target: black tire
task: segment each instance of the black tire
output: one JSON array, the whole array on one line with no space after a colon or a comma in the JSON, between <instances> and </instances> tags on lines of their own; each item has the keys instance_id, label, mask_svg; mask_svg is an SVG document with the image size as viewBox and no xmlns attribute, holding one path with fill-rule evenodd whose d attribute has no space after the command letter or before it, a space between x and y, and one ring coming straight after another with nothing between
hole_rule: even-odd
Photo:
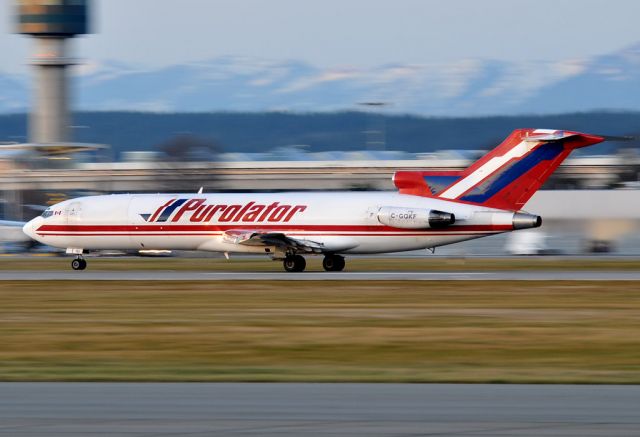
<instances>
[{"instance_id":1,"label":"black tire","mask_svg":"<svg viewBox=\"0 0 640 437\"><path fill-rule=\"evenodd\" d=\"M84 259L80 259L81 263L80 270L85 270L87 266L87 261Z\"/></svg>"},{"instance_id":2,"label":"black tire","mask_svg":"<svg viewBox=\"0 0 640 437\"><path fill-rule=\"evenodd\" d=\"M306 267L306 261L303 256L297 255L293 255L295 256L290 256L285 258L283 262L284 269L288 272L303 272Z\"/></svg>"},{"instance_id":3,"label":"black tire","mask_svg":"<svg viewBox=\"0 0 640 437\"><path fill-rule=\"evenodd\" d=\"M71 261L71 266L73 270L83 270L82 260L80 259L75 259Z\"/></svg>"},{"instance_id":4,"label":"black tire","mask_svg":"<svg viewBox=\"0 0 640 437\"><path fill-rule=\"evenodd\" d=\"M344 257L337 255L326 255L323 260L323 268L327 271L342 271L345 266L345 261Z\"/></svg>"}]
</instances>

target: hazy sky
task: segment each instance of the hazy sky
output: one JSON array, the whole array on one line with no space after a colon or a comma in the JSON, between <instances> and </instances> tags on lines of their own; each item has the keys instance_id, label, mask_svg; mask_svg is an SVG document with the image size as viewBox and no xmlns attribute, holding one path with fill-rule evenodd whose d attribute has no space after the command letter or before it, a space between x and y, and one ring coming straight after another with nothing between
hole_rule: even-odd
<instances>
[{"instance_id":1,"label":"hazy sky","mask_svg":"<svg viewBox=\"0 0 640 437\"><path fill-rule=\"evenodd\" d=\"M209 59L223 55L242 55L270 59L299 59L322 67L341 66L368 66L389 63L422 63L448 61L463 58L487 58L503 60L553 60L604 54L640 42L640 0L301 0L95 0L92 14L94 34L77 39L75 55L83 59L113 60L149 67ZM28 50L27 38L10 34L12 27L13 0L0 0L0 54L0 71L23 71Z\"/></svg>"}]
</instances>

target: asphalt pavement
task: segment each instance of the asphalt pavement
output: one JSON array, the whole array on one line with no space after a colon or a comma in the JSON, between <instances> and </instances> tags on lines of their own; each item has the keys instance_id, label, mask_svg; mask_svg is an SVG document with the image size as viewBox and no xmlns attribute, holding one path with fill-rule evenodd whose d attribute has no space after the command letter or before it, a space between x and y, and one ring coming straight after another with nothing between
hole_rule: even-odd
<instances>
[{"instance_id":1,"label":"asphalt pavement","mask_svg":"<svg viewBox=\"0 0 640 437\"><path fill-rule=\"evenodd\" d=\"M0 388L0 436L141 436L418 436L592 436L636 436L640 434L640 386L506 385L460 384L311 384L231 383L227 384L183 383L1 383Z\"/></svg>"},{"instance_id":2,"label":"asphalt pavement","mask_svg":"<svg viewBox=\"0 0 640 437\"><path fill-rule=\"evenodd\" d=\"M152 270L106 271L90 270L76 271L70 270L46 270L0 271L0 281L55 280L87 280L178 281L193 281L246 280L255 281L320 280L343 281L380 280L406 281L411 280L423 281L464 280L505 280L550 281L582 280L593 281L611 281L615 280L636 281L640 280L640 271L517 271L511 270L503 271L467 272L460 271L442 272L418 271L364 271L326 272L310 271L301 273L236 271L232 272L208 271Z\"/></svg>"}]
</instances>

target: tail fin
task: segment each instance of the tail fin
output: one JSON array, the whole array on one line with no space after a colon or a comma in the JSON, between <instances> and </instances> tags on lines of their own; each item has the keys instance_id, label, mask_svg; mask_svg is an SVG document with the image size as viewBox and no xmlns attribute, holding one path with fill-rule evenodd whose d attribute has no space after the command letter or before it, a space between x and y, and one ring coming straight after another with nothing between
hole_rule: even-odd
<instances>
[{"instance_id":1,"label":"tail fin","mask_svg":"<svg viewBox=\"0 0 640 437\"><path fill-rule=\"evenodd\" d=\"M462 172L397 172L394 178L397 187L404 193L430 196L479 204L490 207L502 209L519 210L544 183L555 170L574 149L596 144L605 141L604 137L575 132L537 129L517 129L498 146ZM441 189L429 181L438 179L449 183ZM418 185L419 178L423 188Z\"/></svg>"}]
</instances>

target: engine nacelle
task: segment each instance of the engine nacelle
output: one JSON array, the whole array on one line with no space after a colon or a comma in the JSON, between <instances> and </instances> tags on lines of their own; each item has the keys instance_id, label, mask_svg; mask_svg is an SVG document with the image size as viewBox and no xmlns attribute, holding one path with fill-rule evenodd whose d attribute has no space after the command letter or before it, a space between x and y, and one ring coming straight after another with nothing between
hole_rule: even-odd
<instances>
[{"instance_id":1,"label":"engine nacelle","mask_svg":"<svg viewBox=\"0 0 640 437\"><path fill-rule=\"evenodd\" d=\"M534 228L540 227L542 224L542 218L539 216L520 212L516 212L513 216L512 222L514 230Z\"/></svg>"},{"instance_id":2,"label":"engine nacelle","mask_svg":"<svg viewBox=\"0 0 640 437\"><path fill-rule=\"evenodd\" d=\"M455 214L435 210L431 210L415 208L391 207L382 207L378 209L377 218L380 223L388 226L405 229L417 229L440 228L446 227L455 223Z\"/></svg>"}]
</instances>

